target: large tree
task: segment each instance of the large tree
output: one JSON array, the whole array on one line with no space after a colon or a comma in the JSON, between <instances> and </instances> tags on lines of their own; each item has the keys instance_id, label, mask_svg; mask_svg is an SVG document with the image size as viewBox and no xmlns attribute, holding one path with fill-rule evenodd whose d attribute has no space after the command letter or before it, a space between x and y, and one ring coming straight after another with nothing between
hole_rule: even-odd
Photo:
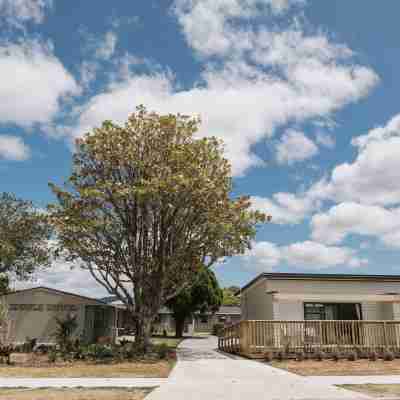
<instances>
[{"instance_id":1,"label":"large tree","mask_svg":"<svg viewBox=\"0 0 400 400\"><path fill-rule=\"evenodd\" d=\"M230 306L240 306L240 296L237 294L240 290L240 288L236 286L232 286L224 288L223 289L223 305Z\"/></svg>"},{"instance_id":2,"label":"large tree","mask_svg":"<svg viewBox=\"0 0 400 400\"><path fill-rule=\"evenodd\" d=\"M13 195L8 193L2 193L0 196L0 290L7 288L9 278L15 278L19 280L24 280L29 279L37 268L49 265L49 254L48 243L51 233L51 228L45 215L34 207L31 202L19 199Z\"/></svg>"},{"instance_id":3,"label":"large tree","mask_svg":"<svg viewBox=\"0 0 400 400\"><path fill-rule=\"evenodd\" d=\"M256 225L265 219L262 213L250 211L249 197L233 199L230 195L232 185L230 165L223 155L222 144L215 138L195 138L199 120L180 115L163 115L147 112L144 107L139 107L122 126L106 120L100 128L96 128L77 141L77 149L73 159L73 171L64 189L51 185L59 203L50 207L53 221L58 230L58 239L70 260L79 260L82 267L87 268L96 280L125 304L137 322L136 340L147 350L152 325L160 307L191 284L201 264L208 268L221 258L245 252L255 234Z\"/></svg>"},{"instance_id":4,"label":"large tree","mask_svg":"<svg viewBox=\"0 0 400 400\"><path fill-rule=\"evenodd\" d=\"M183 337L184 326L186 318L193 316L194 313L199 311L203 313L209 312L213 313L217 311L222 304L223 297L223 293L220 287L213 271L207 268L201 267L194 280L194 284L183 290L176 296L167 302L166 306L171 309L175 323L175 329L176 337L179 338Z\"/></svg>"}]
</instances>

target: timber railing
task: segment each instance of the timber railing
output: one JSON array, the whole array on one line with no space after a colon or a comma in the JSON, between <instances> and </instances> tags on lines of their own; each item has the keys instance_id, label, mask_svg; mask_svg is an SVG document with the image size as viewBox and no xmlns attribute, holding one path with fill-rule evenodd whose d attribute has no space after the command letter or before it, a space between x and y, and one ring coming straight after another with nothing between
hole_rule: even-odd
<instances>
[{"instance_id":1,"label":"timber railing","mask_svg":"<svg viewBox=\"0 0 400 400\"><path fill-rule=\"evenodd\" d=\"M249 320L240 322L224 329L222 334L219 338L219 349L226 352L239 354L249 357L261 357L268 352L279 352L292 353L299 352L312 353L320 351L329 352L340 352L353 351L357 349L369 351L381 351L385 350L400 351L400 321L346 320L297 321L257 320Z\"/></svg>"}]
</instances>

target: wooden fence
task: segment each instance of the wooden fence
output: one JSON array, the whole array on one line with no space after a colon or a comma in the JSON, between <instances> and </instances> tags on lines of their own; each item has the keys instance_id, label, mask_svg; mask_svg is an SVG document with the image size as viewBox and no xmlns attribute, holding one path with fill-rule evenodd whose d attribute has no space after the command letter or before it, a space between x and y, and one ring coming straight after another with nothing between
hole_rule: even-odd
<instances>
[{"instance_id":1,"label":"wooden fence","mask_svg":"<svg viewBox=\"0 0 400 400\"><path fill-rule=\"evenodd\" d=\"M219 349L226 352L239 354L253 358L261 357L267 352L277 352L282 351L289 354L301 351L302 352L311 353L319 351L329 352L345 352L357 349L369 351L380 351L387 349L394 351L400 351L400 321L360 321L356 320L346 321L339 320L307 321L269 321L253 321L242 321L225 329L219 339Z\"/></svg>"}]
</instances>

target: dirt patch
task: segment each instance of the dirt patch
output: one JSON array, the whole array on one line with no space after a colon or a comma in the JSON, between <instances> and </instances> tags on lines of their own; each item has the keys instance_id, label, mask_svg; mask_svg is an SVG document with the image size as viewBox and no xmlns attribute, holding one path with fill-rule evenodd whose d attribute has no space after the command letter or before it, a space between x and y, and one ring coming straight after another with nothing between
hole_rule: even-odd
<instances>
[{"instance_id":1,"label":"dirt patch","mask_svg":"<svg viewBox=\"0 0 400 400\"><path fill-rule=\"evenodd\" d=\"M107 364L97 364L85 362L79 362L54 364L38 364L34 366L8 366L4 365L0 366L0 377L30 377L34 378L57 377L73 378L82 377L96 377L113 378L138 377L161 378L167 378L175 363L168 360L152 361L111 363Z\"/></svg>"},{"instance_id":2,"label":"dirt patch","mask_svg":"<svg viewBox=\"0 0 400 400\"><path fill-rule=\"evenodd\" d=\"M381 398L396 396L400 396L400 384L369 384L355 385L350 384L346 385L338 385L338 386L348 390L350 390L358 392L369 395L374 397Z\"/></svg>"},{"instance_id":3,"label":"dirt patch","mask_svg":"<svg viewBox=\"0 0 400 400\"><path fill-rule=\"evenodd\" d=\"M384 361L382 360L372 361L361 359L363 360L352 361L342 360L338 361L328 360L319 361L313 360L297 361L293 360L283 361L273 361L271 365L278 368L284 369L297 374L305 376L329 376L358 375L400 375L400 358L393 361Z\"/></svg>"},{"instance_id":4,"label":"dirt patch","mask_svg":"<svg viewBox=\"0 0 400 400\"><path fill-rule=\"evenodd\" d=\"M0 398L3 400L143 400L150 390L136 389L110 389L105 389L0 389Z\"/></svg>"}]
</instances>

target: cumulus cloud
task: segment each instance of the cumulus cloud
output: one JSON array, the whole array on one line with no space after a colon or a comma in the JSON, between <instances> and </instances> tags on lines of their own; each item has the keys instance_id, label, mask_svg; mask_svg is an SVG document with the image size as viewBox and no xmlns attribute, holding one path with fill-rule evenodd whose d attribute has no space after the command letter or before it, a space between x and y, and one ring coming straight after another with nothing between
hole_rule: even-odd
<instances>
[{"instance_id":1,"label":"cumulus cloud","mask_svg":"<svg viewBox=\"0 0 400 400\"><path fill-rule=\"evenodd\" d=\"M272 199L256 196L252 196L251 199L253 209L258 210L272 216L271 223L282 224L296 224L301 222L308 215L319 207L318 201L315 201L300 194L298 195L292 193L282 192L273 194Z\"/></svg>"},{"instance_id":2,"label":"cumulus cloud","mask_svg":"<svg viewBox=\"0 0 400 400\"><path fill-rule=\"evenodd\" d=\"M334 137L331 135L327 133L323 132L317 132L315 139L317 144L319 144L324 147L331 149L335 147L336 142Z\"/></svg>"},{"instance_id":3,"label":"cumulus cloud","mask_svg":"<svg viewBox=\"0 0 400 400\"><path fill-rule=\"evenodd\" d=\"M96 59L97 58L105 60L109 58L114 54L116 47L118 38L115 32L111 31L107 31L101 41L99 42L95 52Z\"/></svg>"},{"instance_id":4,"label":"cumulus cloud","mask_svg":"<svg viewBox=\"0 0 400 400\"><path fill-rule=\"evenodd\" d=\"M38 272L34 277L32 281L16 283L16 288L21 289L42 286L48 287L90 297L99 298L104 297L108 295L107 291L100 285L96 282L89 272L76 266L72 268L71 264L60 260L54 263L51 268L48 268Z\"/></svg>"},{"instance_id":5,"label":"cumulus cloud","mask_svg":"<svg viewBox=\"0 0 400 400\"><path fill-rule=\"evenodd\" d=\"M73 77L53 54L50 46L34 40L29 40L19 43L7 43L0 46L0 76L8 78L2 80L0 87L0 123L12 123L28 127L35 123L48 123L60 110L60 102L64 96L71 94L78 93L79 88Z\"/></svg>"},{"instance_id":6,"label":"cumulus cloud","mask_svg":"<svg viewBox=\"0 0 400 400\"><path fill-rule=\"evenodd\" d=\"M279 164L286 164L290 165L311 158L317 154L318 154L318 148L312 140L307 137L304 133L294 130L289 130L285 132L276 146L276 159Z\"/></svg>"},{"instance_id":7,"label":"cumulus cloud","mask_svg":"<svg viewBox=\"0 0 400 400\"><path fill-rule=\"evenodd\" d=\"M321 34L306 34L300 24L286 27L290 33L285 34L285 29L266 31L265 25L257 25L257 18L267 13L271 16L284 13L295 4L300 5L303 1L265 0L245 0L202 1L178 0L175 4L174 10L187 42L201 58L204 66L200 81L191 87L181 89L173 74L154 71L139 74L130 72L114 78L102 93L96 94L78 109L79 118L72 130L72 136L78 136L98 125L106 118L122 123L138 104L144 104L150 109L162 112L179 112L203 117L200 135L215 135L226 142L226 155L232 162L234 175L243 175L250 168L264 163L253 151L253 146L263 139L272 137L277 128L292 122L301 123L315 119L320 120L330 117L333 112L366 95L378 81L377 75L370 69L355 63L352 52L345 46L334 43Z\"/></svg>"},{"instance_id":8,"label":"cumulus cloud","mask_svg":"<svg viewBox=\"0 0 400 400\"><path fill-rule=\"evenodd\" d=\"M329 178L318 183L318 190L310 189L310 195L333 200L337 202L356 202L371 205L380 205L384 206L400 204L400 115L397 115L384 126L373 129L367 134L355 138L352 142L358 151L356 159L352 162L342 163L334 168Z\"/></svg>"},{"instance_id":9,"label":"cumulus cloud","mask_svg":"<svg viewBox=\"0 0 400 400\"><path fill-rule=\"evenodd\" d=\"M47 11L53 6L53 0L0 0L0 17L9 24L16 27L22 27L22 24L26 22L31 21L37 24L43 22Z\"/></svg>"},{"instance_id":10,"label":"cumulus cloud","mask_svg":"<svg viewBox=\"0 0 400 400\"><path fill-rule=\"evenodd\" d=\"M271 270L272 268L284 263L294 267L300 267L320 270L335 266L343 266L353 268L360 267L369 263L367 259L358 257L355 250L347 247L327 246L318 242L310 241L299 242L284 246L278 246L272 242L261 241L253 244L252 248L244 257L246 260L246 265L250 268L260 271Z\"/></svg>"},{"instance_id":11,"label":"cumulus cloud","mask_svg":"<svg viewBox=\"0 0 400 400\"><path fill-rule=\"evenodd\" d=\"M23 140L19 137L14 136L10 135L0 135L0 159L10 160L15 161L23 161L29 158L31 153L29 146L25 144Z\"/></svg>"},{"instance_id":12,"label":"cumulus cloud","mask_svg":"<svg viewBox=\"0 0 400 400\"><path fill-rule=\"evenodd\" d=\"M334 244L342 242L348 234L354 234L379 237L385 244L395 247L400 247L400 208L386 209L380 206L362 204L349 202L350 203L342 203L333 207L327 212L314 215L311 222L312 234L312 238L319 241L330 244Z\"/></svg>"}]
</instances>

